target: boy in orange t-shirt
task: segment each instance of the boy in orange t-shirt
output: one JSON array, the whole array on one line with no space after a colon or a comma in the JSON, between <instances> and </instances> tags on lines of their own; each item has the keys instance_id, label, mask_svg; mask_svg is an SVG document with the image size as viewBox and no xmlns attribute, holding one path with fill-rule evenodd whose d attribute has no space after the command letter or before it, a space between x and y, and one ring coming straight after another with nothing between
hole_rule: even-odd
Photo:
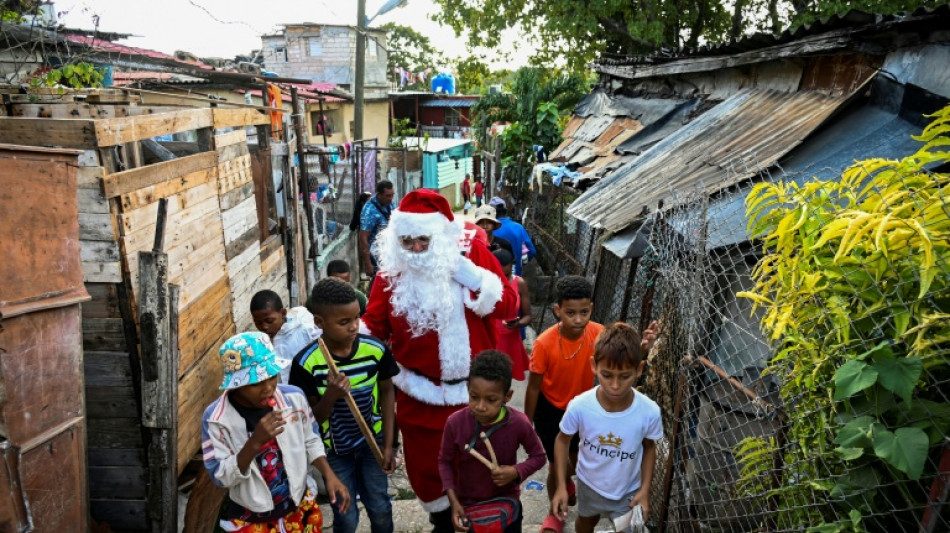
<instances>
[{"instance_id":1,"label":"boy in orange t-shirt","mask_svg":"<svg viewBox=\"0 0 950 533\"><path fill-rule=\"evenodd\" d=\"M559 321L537 337L531 354L530 373L524 403L526 416L532 420L550 462L554 460L554 443L560 431L559 425L570 400L594 387L594 376L591 364L596 339L604 329L603 325L591 321L593 287L586 278L579 276L565 276L556 283L556 301L553 310ZM573 505L573 484L571 478L579 444L575 437L570 444L571 464L566 474L568 491ZM656 338L657 325L654 321L644 333L641 348L644 354L651 348ZM542 533L548 530L560 532L564 522L549 514L542 526ZM555 470L550 468L547 481L548 494L551 498L556 488Z\"/></svg>"}]
</instances>

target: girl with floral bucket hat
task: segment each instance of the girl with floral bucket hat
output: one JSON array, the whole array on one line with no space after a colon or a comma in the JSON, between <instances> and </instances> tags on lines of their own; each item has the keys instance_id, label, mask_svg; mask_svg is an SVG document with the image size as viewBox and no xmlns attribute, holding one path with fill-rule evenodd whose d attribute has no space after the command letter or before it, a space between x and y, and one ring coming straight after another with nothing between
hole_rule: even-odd
<instances>
[{"instance_id":1,"label":"girl with floral bucket hat","mask_svg":"<svg viewBox=\"0 0 950 533\"><path fill-rule=\"evenodd\" d=\"M221 388L225 392L205 410L202 423L202 447L205 466L215 484L229 489L229 499L220 520L220 527L226 532L320 532L322 525L322 515L315 500L316 490L307 474L307 464L313 464L324 477L331 502L346 510L351 502L348 492L329 466L316 422L306 397L299 388L278 383L279 374L291 361L277 357L269 337L263 332L247 332L231 337L220 348L224 376Z\"/></svg>"}]
</instances>

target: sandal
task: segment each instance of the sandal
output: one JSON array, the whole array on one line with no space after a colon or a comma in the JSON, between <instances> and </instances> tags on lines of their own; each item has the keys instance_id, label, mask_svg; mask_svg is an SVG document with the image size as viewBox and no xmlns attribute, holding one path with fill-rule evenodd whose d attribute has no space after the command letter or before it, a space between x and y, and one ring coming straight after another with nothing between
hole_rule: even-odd
<instances>
[{"instance_id":1,"label":"sandal","mask_svg":"<svg viewBox=\"0 0 950 533\"><path fill-rule=\"evenodd\" d=\"M566 488L568 495L568 506L575 506L577 502L576 491L576 486L573 480L569 478L567 482L567 486Z\"/></svg>"},{"instance_id":2,"label":"sandal","mask_svg":"<svg viewBox=\"0 0 950 533\"><path fill-rule=\"evenodd\" d=\"M549 514L545 518L540 529L540 533L552 532L557 533L562 533L564 526L564 522L553 515Z\"/></svg>"}]
</instances>

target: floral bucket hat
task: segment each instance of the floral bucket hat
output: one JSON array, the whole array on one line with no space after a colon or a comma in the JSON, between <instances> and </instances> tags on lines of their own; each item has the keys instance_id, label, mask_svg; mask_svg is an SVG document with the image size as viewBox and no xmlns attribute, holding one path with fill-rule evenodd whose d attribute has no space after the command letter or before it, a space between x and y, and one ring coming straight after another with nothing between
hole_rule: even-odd
<instances>
[{"instance_id":1,"label":"floral bucket hat","mask_svg":"<svg viewBox=\"0 0 950 533\"><path fill-rule=\"evenodd\" d=\"M220 349L220 355L224 372L224 377L220 389L228 390L259 383L279 374L281 370L291 364L290 360L277 357L272 343L268 335L262 332L246 332L231 337L223 343Z\"/></svg>"}]
</instances>

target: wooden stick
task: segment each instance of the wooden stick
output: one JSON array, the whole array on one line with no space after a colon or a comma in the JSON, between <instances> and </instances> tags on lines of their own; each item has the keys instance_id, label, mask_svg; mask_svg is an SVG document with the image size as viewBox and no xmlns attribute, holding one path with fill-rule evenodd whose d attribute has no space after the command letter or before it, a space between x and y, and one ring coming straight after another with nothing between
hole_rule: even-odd
<instances>
[{"instance_id":1,"label":"wooden stick","mask_svg":"<svg viewBox=\"0 0 950 533\"><path fill-rule=\"evenodd\" d=\"M495 452L489 438L484 431L479 435L484 442L489 452L491 457L491 461L495 469L499 467L499 465Z\"/></svg>"},{"instance_id":2,"label":"wooden stick","mask_svg":"<svg viewBox=\"0 0 950 533\"><path fill-rule=\"evenodd\" d=\"M707 358L703 356L698 356L694 358L704 366L716 373L719 377L727 382L737 390L741 392L749 398L753 405L763 408L766 412L770 412L775 408L770 404L753 391L744 386L740 381L730 375Z\"/></svg>"},{"instance_id":3,"label":"wooden stick","mask_svg":"<svg viewBox=\"0 0 950 533\"><path fill-rule=\"evenodd\" d=\"M466 447L467 451L474 457L481 462L492 471L496 469L496 465L495 465L487 459L479 452L472 447Z\"/></svg>"},{"instance_id":4,"label":"wooden stick","mask_svg":"<svg viewBox=\"0 0 950 533\"><path fill-rule=\"evenodd\" d=\"M385 467L383 455L375 439L375 435L364 419L352 395L347 391L344 399L360 430L368 444L380 467ZM330 375L336 378L340 373L331 354L321 336L318 340L320 350L323 354L329 368Z\"/></svg>"}]
</instances>

